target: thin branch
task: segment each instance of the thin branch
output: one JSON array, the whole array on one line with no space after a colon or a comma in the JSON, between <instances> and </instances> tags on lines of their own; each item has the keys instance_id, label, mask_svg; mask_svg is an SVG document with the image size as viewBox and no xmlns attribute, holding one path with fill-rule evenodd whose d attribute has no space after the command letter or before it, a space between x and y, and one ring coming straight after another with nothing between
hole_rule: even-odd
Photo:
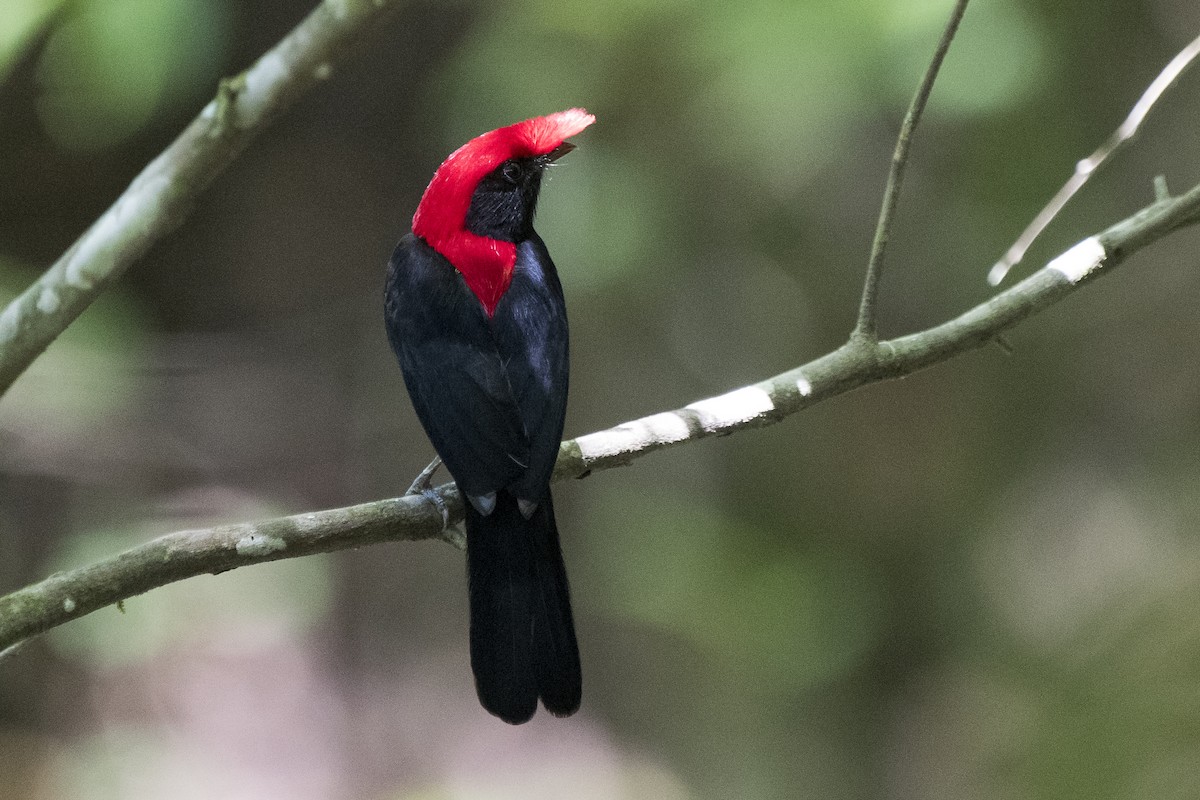
<instances>
[{"instance_id":1,"label":"thin branch","mask_svg":"<svg viewBox=\"0 0 1200 800\"><path fill-rule=\"evenodd\" d=\"M353 42L395 4L395 0L325 0L277 45L240 76L222 81L217 95L170 146L136 177L112 206L40 278L0 313L0 396L67 326L114 280L151 247L183 221L201 193L268 124L310 88L328 78L336 64L351 51Z\"/></svg>"},{"instance_id":2,"label":"thin branch","mask_svg":"<svg viewBox=\"0 0 1200 800\"><path fill-rule=\"evenodd\" d=\"M1072 175L1038 214L1004 255L989 271L988 282L993 286L999 285L1009 271L1021 261L1028 249L1073 197L1101 167L1136 137L1143 122L1158 101L1200 54L1200 37L1197 37L1175 56L1144 92L1125 120L1094 153L1078 162Z\"/></svg>"},{"instance_id":3,"label":"thin branch","mask_svg":"<svg viewBox=\"0 0 1200 800\"><path fill-rule=\"evenodd\" d=\"M885 254L909 156L911 140L929 98L935 80L965 12L968 0L957 0L934 55L908 108L895 146L881 210L874 237L856 325L852 338L870 343L878 341L877 322L877 297L884 267Z\"/></svg>"},{"instance_id":4,"label":"thin branch","mask_svg":"<svg viewBox=\"0 0 1200 800\"><path fill-rule=\"evenodd\" d=\"M624 465L649 453L717 435L773 424L817 403L871 383L907 375L996 340L1002 332L1069 295L1085 283L1112 270L1138 250L1184 226L1200 222L1200 184L1181 197L1158 201L1131 217L1076 245L1033 275L952 320L921 332L865 347L858 339L801 367L735 391L562 443L554 479L582 478L593 472ZM100 562L54 576L0 598L0 651L53 627L164 584L207 573L216 573L252 564L386 542L437 538L443 531L442 515L423 495L410 495L345 508L166 535ZM462 500L452 483L435 488L448 510L451 524L463 518Z\"/></svg>"}]
</instances>

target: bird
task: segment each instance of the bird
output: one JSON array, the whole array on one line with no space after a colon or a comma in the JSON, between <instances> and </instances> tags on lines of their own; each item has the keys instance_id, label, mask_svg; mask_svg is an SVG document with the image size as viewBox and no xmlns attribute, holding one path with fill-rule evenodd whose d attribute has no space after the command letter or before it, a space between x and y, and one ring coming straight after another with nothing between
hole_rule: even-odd
<instances>
[{"instance_id":1,"label":"bird","mask_svg":"<svg viewBox=\"0 0 1200 800\"><path fill-rule=\"evenodd\" d=\"M596 121L584 108L573 108L526 120L479 135L457 149L437 168L417 207L410 232L401 238L388 263L384 296L385 328L418 419L464 497L470 625L470 659L479 701L488 712L513 725L529 721L540 703L552 715L566 717L579 710L582 693L582 675L566 574L549 483L563 434L569 373L568 330L564 295L555 265L533 224L544 172L576 146L567 141Z\"/></svg>"}]
</instances>

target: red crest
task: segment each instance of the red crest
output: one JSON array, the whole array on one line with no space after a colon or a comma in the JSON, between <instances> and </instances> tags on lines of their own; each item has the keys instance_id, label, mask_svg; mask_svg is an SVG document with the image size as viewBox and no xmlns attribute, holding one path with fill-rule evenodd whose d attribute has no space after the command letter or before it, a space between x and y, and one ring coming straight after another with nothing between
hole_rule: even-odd
<instances>
[{"instance_id":1,"label":"red crest","mask_svg":"<svg viewBox=\"0 0 1200 800\"><path fill-rule=\"evenodd\" d=\"M551 152L569 137L579 133L595 121L595 117L582 109L575 108L540 117L536 117L480 135L454 151L439 167L425 191L414 215L412 229L457 269L490 315L509 286L516 257L516 248L513 243L478 236L465 229L465 222L472 196L481 179L509 159L541 156Z\"/></svg>"}]
</instances>

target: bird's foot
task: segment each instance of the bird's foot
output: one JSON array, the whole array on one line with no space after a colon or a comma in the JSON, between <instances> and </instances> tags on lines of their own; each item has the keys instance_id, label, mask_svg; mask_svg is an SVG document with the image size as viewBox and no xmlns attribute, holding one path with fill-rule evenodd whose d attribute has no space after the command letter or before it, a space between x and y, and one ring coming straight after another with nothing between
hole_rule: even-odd
<instances>
[{"instance_id":1,"label":"bird's foot","mask_svg":"<svg viewBox=\"0 0 1200 800\"><path fill-rule=\"evenodd\" d=\"M406 495L422 494L431 488L431 479L443 463L440 456L435 456L428 466L424 468L420 474L416 477L406 492Z\"/></svg>"},{"instance_id":2,"label":"bird's foot","mask_svg":"<svg viewBox=\"0 0 1200 800\"><path fill-rule=\"evenodd\" d=\"M418 493L432 504L440 513L442 520L442 527L443 531L449 527L450 523L450 516L448 508L446 504L438 492L435 489L427 488Z\"/></svg>"},{"instance_id":3,"label":"bird's foot","mask_svg":"<svg viewBox=\"0 0 1200 800\"><path fill-rule=\"evenodd\" d=\"M450 525L450 515L448 507L438 492L432 487L431 482L433 476L441 466L442 460L437 456L415 479L405 494L410 495L420 495L432 504L441 514L444 532Z\"/></svg>"}]
</instances>

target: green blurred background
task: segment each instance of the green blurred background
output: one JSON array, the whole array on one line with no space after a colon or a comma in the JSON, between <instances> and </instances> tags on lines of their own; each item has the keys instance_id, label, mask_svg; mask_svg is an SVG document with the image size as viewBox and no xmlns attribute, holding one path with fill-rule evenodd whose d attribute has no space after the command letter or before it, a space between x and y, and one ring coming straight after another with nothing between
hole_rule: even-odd
<instances>
[{"instance_id":1,"label":"green blurred background","mask_svg":"<svg viewBox=\"0 0 1200 800\"><path fill-rule=\"evenodd\" d=\"M477 707L468 671L463 555L442 544L399 544L194 578L66 625L0 664L0 797L83 800L174 798L425 800L492 798L1188 798L1200 783L1200 321L1200 234L1185 230L1011 334L1012 356L991 347L907 379L838 398L775 427L672 450L557 490L585 668L584 711L511 729ZM748 0L744 3L516 1L407 4L219 178L181 229L151 251L41 358L0 404L0 592L172 530L366 501L399 493L431 456L382 333L382 268L437 163L471 135L530 116L582 104L599 118L544 190L539 228L559 264L571 309L574 353L568 435L579 435L759 380L835 348L850 329L895 130L950 8L950 0ZM916 141L884 286L882 328L891 336L939 322L990 296L984 274L1079 160L1107 136L1166 62L1200 30L1195 0L975 0ZM313 8L307 0L5 0L0 15L0 294L17 292L60 254L211 97L220 77L242 70ZM1149 121L1141 140L1081 195L1028 256L1032 266L1149 202L1157 173L1179 191L1198 181L1200 76L1188 76Z\"/></svg>"}]
</instances>

